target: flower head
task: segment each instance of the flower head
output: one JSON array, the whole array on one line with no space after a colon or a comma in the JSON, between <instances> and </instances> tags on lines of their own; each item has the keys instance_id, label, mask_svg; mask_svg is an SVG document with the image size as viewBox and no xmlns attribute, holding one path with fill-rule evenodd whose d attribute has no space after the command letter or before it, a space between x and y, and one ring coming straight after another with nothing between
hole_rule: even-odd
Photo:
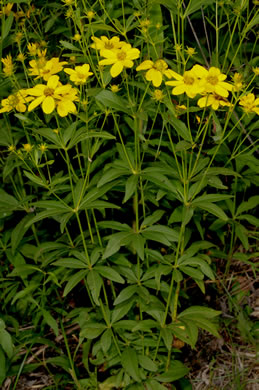
<instances>
[{"instance_id":1,"label":"flower head","mask_svg":"<svg viewBox=\"0 0 259 390\"><path fill-rule=\"evenodd\" d=\"M33 147L34 146L28 143L27 144L23 144L23 149L28 153L30 153L32 151Z\"/></svg>"},{"instance_id":2,"label":"flower head","mask_svg":"<svg viewBox=\"0 0 259 390\"><path fill-rule=\"evenodd\" d=\"M259 114L259 99L258 97L257 99L253 93L249 93L249 94L240 98L239 105L241 105L246 113L251 113L255 112L258 116Z\"/></svg>"},{"instance_id":3,"label":"flower head","mask_svg":"<svg viewBox=\"0 0 259 390\"><path fill-rule=\"evenodd\" d=\"M95 12L91 10L87 12L86 15L89 21L91 21L95 16Z\"/></svg>"},{"instance_id":4,"label":"flower head","mask_svg":"<svg viewBox=\"0 0 259 390\"><path fill-rule=\"evenodd\" d=\"M93 48L100 51L100 55L103 56L103 51L105 50L109 50L113 51L118 49L122 47L125 43L126 42L120 41L120 38L116 36L109 39L105 36L101 36L100 38L95 37L91 37L94 43L90 46Z\"/></svg>"},{"instance_id":5,"label":"flower head","mask_svg":"<svg viewBox=\"0 0 259 390\"><path fill-rule=\"evenodd\" d=\"M81 39L81 35L77 33L73 36L73 40L78 41L82 40Z\"/></svg>"},{"instance_id":6,"label":"flower head","mask_svg":"<svg viewBox=\"0 0 259 390\"><path fill-rule=\"evenodd\" d=\"M199 107L203 108L204 107L210 106L215 110L217 110L220 106L224 107L225 106L229 106L231 105L229 101L225 98L216 94L210 94L206 96L200 98L197 103Z\"/></svg>"},{"instance_id":7,"label":"flower head","mask_svg":"<svg viewBox=\"0 0 259 390\"><path fill-rule=\"evenodd\" d=\"M255 67L255 69L253 66L253 71L257 77L259 74L259 67Z\"/></svg>"},{"instance_id":8,"label":"flower head","mask_svg":"<svg viewBox=\"0 0 259 390\"><path fill-rule=\"evenodd\" d=\"M174 75L173 76L176 80L171 81L171 80L166 82L165 84L170 86L174 86L172 93L174 95L179 95L185 93L186 93L188 97L193 98L198 94L202 93L204 88L203 87L199 79L196 75L192 70L186 71L184 72L183 76L180 75L175 72L172 71Z\"/></svg>"},{"instance_id":9,"label":"flower head","mask_svg":"<svg viewBox=\"0 0 259 390\"><path fill-rule=\"evenodd\" d=\"M229 93L233 88L234 87L230 84L224 81L227 76L221 73L220 69L216 68L217 67L212 67L208 70L203 67L199 65L194 65L192 69L192 71L196 76L198 78L202 80L204 88L204 92L209 93L215 93L220 96L225 97L227 97Z\"/></svg>"},{"instance_id":10,"label":"flower head","mask_svg":"<svg viewBox=\"0 0 259 390\"><path fill-rule=\"evenodd\" d=\"M77 85L85 84L89 76L91 76L93 73L89 71L90 67L88 64L84 64L84 65L75 67L75 70L69 68L65 68L64 71L65 72L70 75L70 80L74 82L76 86Z\"/></svg>"},{"instance_id":11,"label":"flower head","mask_svg":"<svg viewBox=\"0 0 259 390\"><path fill-rule=\"evenodd\" d=\"M4 73L7 77L12 75L14 71L14 66L12 61L12 57L9 53L6 58L2 58L1 61L3 64L4 65L3 70Z\"/></svg>"},{"instance_id":12,"label":"flower head","mask_svg":"<svg viewBox=\"0 0 259 390\"><path fill-rule=\"evenodd\" d=\"M48 147L45 143L43 143L39 145L39 149L42 153L46 152L46 151Z\"/></svg>"},{"instance_id":13,"label":"flower head","mask_svg":"<svg viewBox=\"0 0 259 390\"><path fill-rule=\"evenodd\" d=\"M76 113L76 108L73 102L78 100L77 94L77 90L69 84L63 85L59 82L59 76L53 75L47 80L47 85L39 84L32 88L27 90L28 94L36 98L29 104L28 111L32 111L34 109L40 104L44 113L49 114L53 112L57 106L57 111L60 116L65 116L69 113Z\"/></svg>"},{"instance_id":14,"label":"flower head","mask_svg":"<svg viewBox=\"0 0 259 390\"><path fill-rule=\"evenodd\" d=\"M133 60L139 58L140 52L138 49L132 47L130 44L124 43L123 46L115 51L109 50L102 50L102 54L101 55L106 58L100 61L99 60L99 65L112 65L111 70L110 68L110 73L112 77L116 77L122 72L123 68L130 68L134 66Z\"/></svg>"},{"instance_id":15,"label":"flower head","mask_svg":"<svg viewBox=\"0 0 259 390\"><path fill-rule=\"evenodd\" d=\"M14 4L13 3L9 3L5 6L3 6L1 7L0 16L4 15L9 16L12 10L12 8Z\"/></svg>"},{"instance_id":16,"label":"flower head","mask_svg":"<svg viewBox=\"0 0 259 390\"><path fill-rule=\"evenodd\" d=\"M243 75L239 73L236 72L232 78L233 80L233 91L236 92L237 92L243 89L244 88L243 81Z\"/></svg>"},{"instance_id":17,"label":"flower head","mask_svg":"<svg viewBox=\"0 0 259 390\"><path fill-rule=\"evenodd\" d=\"M161 102L163 100L164 96L163 92L161 90L157 89L155 89L152 94L153 95L152 98L153 99L158 102Z\"/></svg>"},{"instance_id":18,"label":"flower head","mask_svg":"<svg viewBox=\"0 0 259 390\"><path fill-rule=\"evenodd\" d=\"M112 84L110 88L113 93L115 93L119 92L120 89L119 86L114 84L113 86Z\"/></svg>"},{"instance_id":19,"label":"flower head","mask_svg":"<svg viewBox=\"0 0 259 390\"><path fill-rule=\"evenodd\" d=\"M162 82L163 76L164 75L169 78L171 78L174 76L174 72L172 70L168 69L168 65L167 64L164 60L160 59L154 62L150 60L147 60L141 63L136 69L136 71L147 70L145 77L148 81L152 81L152 83L155 87L159 87L160 86Z\"/></svg>"},{"instance_id":20,"label":"flower head","mask_svg":"<svg viewBox=\"0 0 259 390\"><path fill-rule=\"evenodd\" d=\"M31 56L36 56L38 47L39 45L36 43L28 43L27 48L30 55Z\"/></svg>"},{"instance_id":21,"label":"flower head","mask_svg":"<svg viewBox=\"0 0 259 390\"><path fill-rule=\"evenodd\" d=\"M16 93L8 96L8 98L1 100L2 108L0 109L0 113L9 112L13 110L14 109L19 112L24 112L26 111L26 107L25 103L29 102L32 98L27 96L28 95L26 90L20 90Z\"/></svg>"},{"instance_id":22,"label":"flower head","mask_svg":"<svg viewBox=\"0 0 259 390\"><path fill-rule=\"evenodd\" d=\"M64 65L68 63L66 61L60 62L59 63L59 58L55 57L53 57L53 58L47 61L43 67L38 68L34 67L30 69L29 69L31 77L32 76L36 76L35 79L37 79L41 77L46 81L53 75L62 71Z\"/></svg>"},{"instance_id":23,"label":"flower head","mask_svg":"<svg viewBox=\"0 0 259 390\"><path fill-rule=\"evenodd\" d=\"M187 49L185 49L186 54L191 57L196 54L197 54L195 50L195 48L189 47L187 45Z\"/></svg>"}]
</instances>

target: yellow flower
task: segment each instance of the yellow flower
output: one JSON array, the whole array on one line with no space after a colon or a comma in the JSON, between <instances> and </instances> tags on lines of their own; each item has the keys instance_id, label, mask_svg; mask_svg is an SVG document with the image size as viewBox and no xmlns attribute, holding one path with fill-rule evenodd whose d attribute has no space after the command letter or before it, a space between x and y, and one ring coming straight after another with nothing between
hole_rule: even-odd
<instances>
[{"instance_id":1,"label":"yellow flower","mask_svg":"<svg viewBox=\"0 0 259 390\"><path fill-rule=\"evenodd\" d=\"M180 52L182 49L182 45L177 43L174 47L174 49L176 52Z\"/></svg>"},{"instance_id":2,"label":"yellow flower","mask_svg":"<svg viewBox=\"0 0 259 390\"><path fill-rule=\"evenodd\" d=\"M59 63L59 58L55 57L54 56L51 60L47 61L43 67L34 67L30 69L29 68L30 76L36 76L35 79L37 79L41 77L46 81L53 75L62 71L64 65L68 63L66 61L60 62ZM30 63L34 61L33 59Z\"/></svg>"},{"instance_id":3,"label":"yellow flower","mask_svg":"<svg viewBox=\"0 0 259 390\"><path fill-rule=\"evenodd\" d=\"M53 112L56 107L58 114L63 117L69 114L67 113L72 113L76 112L76 108L73 102L78 100L77 91L70 84L62 85L59 81L59 76L53 75L48 79L47 85L39 84L32 88L27 90L28 94L36 98L29 104L28 111L32 111L34 109L40 104L44 113L49 114Z\"/></svg>"},{"instance_id":4,"label":"yellow flower","mask_svg":"<svg viewBox=\"0 0 259 390\"><path fill-rule=\"evenodd\" d=\"M171 71L174 73L173 78L177 79L174 81L168 81L164 84L171 86L174 86L172 93L174 95L179 95L185 93L186 93L188 97L193 98L198 94L202 93L204 89L200 81L196 76L192 69L184 72L183 76L180 75L175 72Z\"/></svg>"},{"instance_id":5,"label":"yellow flower","mask_svg":"<svg viewBox=\"0 0 259 390\"><path fill-rule=\"evenodd\" d=\"M93 48L100 51L100 55L103 56L103 54L102 54L104 50L116 50L122 47L125 43L125 42L120 41L120 38L116 36L109 39L105 36L101 36L100 38L94 37L92 35L91 39L95 42L90 46Z\"/></svg>"},{"instance_id":6,"label":"yellow flower","mask_svg":"<svg viewBox=\"0 0 259 390\"><path fill-rule=\"evenodd\" d=\"M210 94L206 96L200 98L197 103L199 107L203 108L204 107L210 106L215 110L216 110L221 106L229 106L231 105L229 101L223 97L216 94Z\"/></svg>"},{"instance_id":7,"label":"yellow flower","mask_svg":"<svg viewBox=\"0 0 259 390\"><path fill-rule=\"evenodd\" d=\"M153 95L152 99L156 100L158 102L162 101L164 97L164 95L162 91L158 89L155 89L152 94Z\"/></svg>"},{"instance_id":8,"label":"yellow flower","mask_svg":"<svg viewBox=\"0 0 259 390\"><path fill-rule=\"evenodd\" d=\"M16 149L15 145L11 145L8 147L8 151L10 152L14 152Z\"/></svg>"},{"instance_id":9,"label":"yellow flower","mask_svg":"<svg viewBox=\"0 0 259 390\"><path fill-rule=\"evenodd\" d=\"M259 99L258 97L257 99L253 93L249 93L249 94L240 98L239 105L241 105L246 113L251 113L255 112L258 116L259 114Z\"/></svg>"},{"instance_id":10,"label":"yellow flower","mask_svg":"<svg viewBox=\"0 0 259 390\"><path fill-rule=\"evenodd\" d=\"M233 91L237 92L243 89L244 88L243 81L242 83L243 79L243 78L242 74L238 73L235 73L233 77L232 76L233 82Z\"/></svg>"},{"instance_id":11,"label":"yellow flower","mask_svg":"<svg viewBox=\"0 0 259 390\"><path fill-rule=\"evenodd\" d=\"M78 41L82 40L81 39L81 35L77 33L77 35L76 33L73 37L73 40Z\"/></svg>"},{"instance_id":12,"label":"yellow flower","mask_svg":"<svg viewBox=\"0 0 259 390\"><path fill-rule=\"evenodd\" d=\"M74 1L75 0L62 0L63 3L64 1L64 5L69 6L73 5Z\"/></svg>"},{"instance_id":13,"label":"yellow flower","mask_svg":"<svg viewBox=\"0 0 259 390\"><path fill-rule=\"evenodd\" d=\"M0 16L4 15L9 16L12 10L12 8L14 4L13 3L9 3L5 6L0 7L2 8L0 12Z\"/></svg>"},{"instance_id":14,"label":"yellow flower","mask_svg":"<svg viewBox=\"0 0 259 390\"><path fill-rule=\"evenodd\" d=\"M146 27L150 26L151 23L149 19L142 19L144 20L140 21L140 27Z\"/></svg>"},{"instance_id":15,"label":"yellow flower","mask_svg":"<svg viewBox=\"0 0 259 390\"><path fill-rule=\"evenodd\" d=\"M192 57L193 55L197 54L195 50L195 48L192 48L187 46L187 49L184 51L186 52L188 56Z\"/></svg>"},{"instance_id":16,"label":"yellow flower","mask_svg":"<svg viewBox=\"0 0 259 390\"><path fill-rule=\"evenodd\" d=\"M234 87L230 84L224 81L227 76L221 73L220 69L216 68L217 67L212 67L208 70L203 67L199 65L194 65L192 69L192 71L196 76L196 77L201 79L203 82L204 88L204 92L209 93L215 93L220 96L225 97L227 97L229 93L233 88Z\"/></svg>"},{"instance_id":17,"label":"yellow flower","mask_svg":"<svg viewBox=\"0 0 259 390\"><path fill-rule=\"evenodd\" d=\"M118 85L111 85L111 87L110 88L113 93L115 93L119 92L120 88L119 89Z\"/></svg>"},{"instance_id":18,"label":"yellow flower","mask_svg":"<svg viewBox=\"0 0 259 390\"><path fill-rule=\"evenodd\" d=\"M39 145L39 150L43 153L47 150L48 146L44 143L43 143Z\"/></svg>"},{"instance_id":19,"label":"yellow flower","mask_svg":"<svg viewBox=\"0 0 259 390\"><path fill-rule=\"evenodd\" d=\"M76 107L74 103L72 102L76 101L80 101L79 100L77 95L78 93L77 89L73 88L70 84L66 84L65 86L66 90L64 90L60 99L61 100L57 100L57 111L59 115L59 116L64 117L71 113L75 114L76 112Z\"/></svg>"},{"instance_id":20,"label":"yellow flower","mask_svg":"<svg viewBox=\"0 0 259 390\"><path fill-rule=\"evenodd\" d=\"M95 12L91 10L87 12L86 15L90 22L95 16Z\"/></svg>"},{"instance_id":21,"label":"yellow flower","mask_svg":"<svg viewBox=\"0 0 259 390\"><path fill-rule=\"evenodd\" d=\"M100 61L99 60L99 65L112 65L111 70L110 68L110 73L112 77L116 77L122 72L123 68L130 68L134 66L133 60L139 58L140 52L138 49L134 48L129 44L125 43L121 48L116 50L117 51L107 50L103 50L102 52L102 56L106 58Z\"/></svg>"},{"instance_id":22,"label":"yellow flower","mask_svg":"<svg viewBox=\"0 0 259 390\"><path fill-rule=\"evenodd\" d=\"M28 43L27 48L30 55L31 56L36 56L38 47L38 44L36 43Z\"/></svg>"},{"instance_id":23,"label":"yellow flower","mask_svg":"<svg viewBox=\"0 0 259 390\"><path fill-rule=\"evenodd\" d=\"M89 76L90 76L94 73L90 72L89 71L90 67L88 64L84 64L84 65L75 67L75 70L67 68L63 69L65 70L63 71L70 75L70 80L74 82L75 84L76 85L80 85L86 83L87 80Z\"/></svg>"},{"instance_id":24,"label":"yellow flower","mask_svg":"<svg viewBox=\"0 0 259 390\"><path fill-rule=\"evenodd\" d=\"M257 77L259 74L259 67L255 67L255 69L253 66L253 71Z\"/></svg>"},{"instance_id":25,"label":"yellow flower","mask_svg":"<svg viewBox=\"0 0 259 390\"><path fill-rule=\"evenodd\" d=\"M12 75L14 71L14 66L12 61L12 57L9 53L6 58L2 58L1 61L4 65L3 71L4 73L7 77Z\"/></svg>"},{"instance_id":26,"label":"yellow flower","mask_svg":"<svg viewBox=\"0 0 259 390\"><path fill-rule=\"evenodd\" d=\"M168 69L168 65L167 64L164 60L160 59L161 60L157 60L154 64L154 62L150 60L147 60L141 63L136 69L136 71L144 70L148 70L145 75L145 77L148 81L152 81L152 83L155 87L159 87L160 86L162 82L163 76L164 75L169 78L170 78L174 77L174 73L172 70Z\"/></svg>"},{"instance_id":27,"label":"yellow flower","mask_svg":"<svg viewBox=\"0 0 259 390\"><path fill-rule=\"evenodd\" d=\"M24 62L26 58L26 57L23 53L19 53L17 57L17 61Z\"/></svg>"},{"instance_id":28,"label":"yellow flower","mask_svg":"<svg viewBox=\"0 0 259 390\"><path fill-rule=\"evenodd\" d=\"M21 32L18 32L15 34L14 41L18 43L20 43L23 37L23 32L19 31Z\"/></svg>"},{"instance_id":29,"label":"yellow flower","mask_svg":"<svg viewBox=\"0 0 259 390\"><path fill-rule=\"evenodd\" d=\"M29 153L32 151L33 147L34 146L28 143L27 144L23 144L23 147L26 152Z\"/></svg>"},{"instance_id":30,"label":"yellow flower","mask_svg":"<svg viewBox=\"0 0 259 390\"><path fill-rule=\"evenodd\" d=\"M2 108L0 109L0 113L9 112L13 110L14 109L19 112L24 112L26 111L26 107L25 103L29 102L32 98L27 96L27 91L25 90L20 90L16 93L8 96L8 98L1 100Z\"/></svg>"}]
</instances>

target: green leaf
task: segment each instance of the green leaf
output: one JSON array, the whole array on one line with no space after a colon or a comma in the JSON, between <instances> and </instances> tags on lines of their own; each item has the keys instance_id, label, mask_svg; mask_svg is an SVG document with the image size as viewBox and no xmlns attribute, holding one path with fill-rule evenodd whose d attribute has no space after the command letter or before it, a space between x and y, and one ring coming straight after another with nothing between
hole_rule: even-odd
<instances>
[{"instance_id":1,"label":"green leaf","mask_svg":"<svg viewBox=\"0 0 259 390\"><path fill-rule=\"evenodd\" d=\"M3 350L0 345L0 363L1 361L0 368L0 385L4 384L3 383L6 378L7 373L6 370L6 360L5 355Z\"/></svg>"},{"instance_id":2,"label":"green leaf","mask_svg":"<svg viewBox=\"0 0 259 390\"><path fill-rule=\"evenodd\" d=\"M118 252L121 246L126 245L130 243L134 234L131 230L130 232L122 232L113 234L110 239L105 250L103 255L103 259L109 258L111 256L117 252Z\"/></svg>"},{"instance_id":3,"label":"green leaf","mask_svg":"<svg viewBox=\"0 0 259 390\"><path fill-rule=\"evenodd\" d=\"M0 330L0 345L3 349L8 357L10 358L12 357L14 352L12 340L11 336L5 329L1 329L3 330Z\"/></svg>"},{"instance_id":4,"label":"green leaf","mask_svg":"<svg viewBox=\"0 0 259 390\"><path fill-rule=\"evenodd\" d=\"M107 329L102 335L100 340L102 348L105 354L106 353L107 353L111 345L112 339L112 331L111 329Z\"/></svg>"},{"instance_id":5,"label":"green leaf","mask_svg":"<svg viewBox=\"0 0 259 390\"><path fill-rule=\"evenodd\" d=\"M61 45L65 48L74 51L72 50L76 51L80 51L81 49L75 46L69 42L62 40L59 41Z\"/></svg>"},{"instance_id":6,"label":"green leaf","mask_svg":"<svg viewBox=\"0 0 259 390\"><path fill-rule=\"evenodd\" d=\"M175 117L175 116L168 112L169 113L164 114L163 116L163 120L167 123L169 122L176 131L180 137L184 139L186 141L191 142L190 134L187 127L186 127L185 123Z\"/></svg>"},{"instance_id":7,"label":"green leaf","mask_svg":"<svg viewBox=\"0 0 259 390\"><path fill-rule=\"evenodd\" d=\"M198 197L192 201L192 205L196 205L196 203L205 202L216 202L228 199L233 198L233 195L219 194L206 194L199 197Z\"/></svg>"},{"instance_id":8,"label":"green leaf","mask_svg":"<svg viewBox=\"0 0 259 390\"><path fill-rule=\"evenodd\" d=\"M216 2L216 0L190 0L183 16L183 18L185 18L195 12L201 8L204 8Z\"/></svg>"},{"instance_id":9,"label":"green leaf","mask_svg":"<svg viewBox=\"0 0 259 390\"><path fill-rule=\"evenodd\" d=\"M110 267L104 266L95 266L94 270L96 271L104 277L109 280L111 280L115 282L124 284L125 282L118 272Z\"/></svg>"},{"instance_id":10,"label":"green leaf","mask_svg":"<svg viewBox=\"0 0 259 390\"><path fill-rule=\"evenodd\" d=\"M114 302L114 305L117 305L127 300L133 296L137 291L138 287L135 285L131 286L129 286L123 289L116 298Z\"/></svg>"},{"instance_id":11,"label":"green leaf","mask_svg":"<svg viewBox=\"0 0 259 390\"><path fill-rule=\"evenodd\" d=\"M138 359L140 366L142 366L145 370L153 372L156 372L158 369L157 365L147 356L145 355L138 355Z\"/></svg>"},{"instance_id":12,"label":"green leaf","mask_svg":"<svg viewBox=\"0 0 259 390\"><path fill-rule=\"evenodd\" d=\"M88 339L94 339L100 336L107 327L103 324L99 323L86 323L80 333L80 337L84 337Z\"/></svg>"},{"instance_id":13,"label":"green leaf","mask_svg":"<svg viewBox=\"0 0 259 390\"><path fill-rule=\"evenodd\" d=\"M164 210L156 210L153 214L145 218L142 223L140 229L145 228L150 225L152 225L159 221L161 219L165 212Z\"/></svg>"},{"instance_id":14,"label":"green leaf","mask_svg":"<svg viewBox=\"0 0 259 390\"><path fill-rule=\"evenodd\" d=\"M95 99L109 109L114 109L117 111L121 111L126 113L130 115L131 113L130 109L126 107L128 107L128 101L125 100L121 98L117 95L112 92L107 90L102 90L99 94L95 96Z\"/></svg>"},{"instance_id":15,"label":"green leaf","mask_svg":"<svg viewBox=\"0 0 259 390\"><path fill-rule=\"evenodd\" d=\"M5 190L0 189L0 211L4 213L5 212L9 212L17 209L19 205L19 203L15 198L4 191Z\"/></svg>"},{"instance_id":16,"label":"green leaf","mask_svg":"<svg viewBox=\"0 0 259 390\"><path fill-rule=\"evenodd\" d=\"M183 377L188 374L189 370L186 366L183 365L180 361L174 360L171 364L169 369L164 373L161 375L156 377L156 379L160 382L167 382L171 384L172 382L177 380Z\"/></svg>"},{"instance_id":17,"label":"green leaf","mask_svg":"<svg viewBox=\"0 0 259 390\"><path fill-rule=\"evenodd\" d=\"M179 319L183 318L187 319L187 318L191 320L192 319L200 319L201 317L206 318L213 318L221 314L221 311L217 311L213 309L207 307L199 306L193 306L191 307L186 309L179 314L178 313L178 317Z\"/></svg>"},{"instance_id":18,"label":"green leaf","mask_svg":"<svg viewBox=\"0 0 259 390\"><path fill-rule=\"evenodd\" d=\"M126 315L130 310L134 302L135 301L131 299L131 300L123 302L123 303L117 305L113 311L112 312L112 324L113 324L118 321Z\"/></svg>"},{"instance_id":19,"label":"green leaf","mask_svg":"<svg viewBox=\"0 0 259 390\"><path fill-rule=\"evenodd\" d=\"M8 16L6 20L5 20L3 15L2 20L3 24L2 27L2 33L1 40L3 40L7 37L10 32L14 17L14 13L12 11L9 16Z\"/></svg>"},{"instance_id":20,"label":"green leaf","mask_svg":"<svg viewBox=\"0 0 259 390\"><path fill-rule=\"evenodd\" d=\"M195 324L199 327L207 331L215 336L220 338L220 336L217 329L219 327L208 319L201 318L199 319L195 319Z\"/></svg>"},{"instance_id":21,"label":"green leaf","mask_svg":"<svg viewBox=\"0 0 259 390\"><path fill-rule=\"evenodd\" d=\"M64 297L67 296L70 291L82 280L83 280L88 271L89 270L82 270L71 276L68 282L65 287L63 294Z\"/></svg>"},{"instance_id":22,"label":"green leaf","mask_svg":"<svg viewBox=\"0 0 259 390\"><path fill-rule=\"evenodd\" d=\"M242 202L238 208L236 214L237 217L239 215L246 211L256 208L259 204L259 196L253 196L252 198L251 196L247 202Z\"/></svg>"},{"instance_id":23,"label":"green leaf","mask_svg":"<svg viewBox=\"0 0 259 390\"><path fill-rule=\"evenodd\" d=\"M90 270L87 276L87 283L93 299L96 305L98 306L100 305L99 300L100 291L102 286L103 281L98 272L93 269L91 270Z\"/></svg>"},{"instance_id":24,"label":"green leaf","mask_svg":"<svg viewBox=\"0 0 259 390\"><path fill-rule=\"evenodd\" d=\"M88 268L88 265L80 260L71 257L69 258L63 258L51 264L58 266L69 268L78 269L83 269Z\"/></svg>"},{"instance_id":25,"label":"green leaf","mask_svg":"<svg viewBox=\"0 0 259 390\"><path fill-rule=\"evenodd\" d=\"M31 282L27 287L17 293L13 299L11 303L13 305L16 301L25 297L30 294L39 287L39 284L35 282Z\"/></svg>"},{"instance_id":26,"label":"green leaf","mask_svg":"<svg viewBox=\"0 0 259 390\"><path fill-rule=\"evenodd\" d=\"M123 350L121 357L121 363L124 369L136 382L140 382L141 380L139 375L138 360L137 354L135 350L135 349L129 347Z\"/></svg>"},{"instance_id":27,"label":"green leaf","mask_svg":"<svg viewBox=\"0 0 259 390\"><path fill-rule=\"evenodd\" d=\"M162 328L161 331L161 335L167 349L169 352L172 348L173 338L172 330L171 330L167 328Z\"/></svg>"},{"instance_id":28,"label":"green leaf","mask_svg":"<svg viewBox=\"0 0 259 390\"><path fill-rule=\"evenodd\" d=\"M131 197L133 195L137 188L138 182L138 175L132 175L127 179L125 187L125 193L124 198L122 202L122 203L126 203Z\"/></svg>"},{"instance_id":29,"label":"green leaf","mask_svg":"<svg viewBox=\"0 0 259 390\"><path fill-rule=\"evenodd\" d=\"M26 177L32 182L40 186L46 187L47 186L45 180L44 182L41 178L34 175L29 172L28 172L24 170L23 172Z\"/></svg>"},{"instance_id":30,"label":"green leaf","mask_svg":"<svg viewBox=\"0 0 259 390\"><path fill-rule=\"evenodd\" d=\"M44 211L43 211L39 213L28 222L27 223L25 226L25 228L27 228L31 226L33 224L37 222L47 218L56 216L61 215L65 212L59 209L58 210L54 209L49 209Z\"/></svg>"},{"instance_id":31,"label":"green leaf","mask_svg":"<svg viewBox=\"0 0 259 390\"><path fill-rule=\"evenodd\" d=\"M156 241L160 242L168 246L171 245L171 242L177 242L179 239L179 233L176 231L166 226L162 225L153 225L142 230L142 234L145 238Z\"/></svg>"},{"instance_id":32,"label":"green leaf","mask_svg":"<svg viewBox=\"0 0 259 390\"><path fill-rule=\"evenodd\" d=\"M197 202L199 201L195 202L195 207L197 207L206 211L212 214L226 222L227 220L228 222L228 217L222 209L218 206L212 203L208 202Z\"/></svg>"},{"instance_id":33,"label":"green leaf","mask_svg":"<svg viewBox=\"0 0 259 390\"><path fill-rule=\"evenodd\" d=\"M144 260L144 252L145 240L140 234L136 233L134 234L133 234L131 242L132 247L135 249L141 260Z\"/></svg>"},{"instance_id":34,"label":"green leaf","mask_svg":"<svg viewBox=\"0 0 259 390\"><path fill-rule=\"evenodd\" d=\"M43 309L42 310L42 314L45 321L52 329L53 330L56 337L58 336L59 332L57 322L51 314L47 310Z\"/></svg>"},{"instance_id":35,"label":"green leaf","mask_svg":"<svg viewBox=\"0 0 259 390\"><path fill-rule=\"evenodd\" d=\"M240 240L242 244L246 250L250 250L249 249L248 232L246 228L242 225L240 223L236 224L235 225L235 232L237 236Z\"/></svg>"},{"instance_id":36,"label":"green leaf","mask_svg":"<svg viewBox=\"0 0 259 390\"><path fill-rule=\"evenodd\" d=\"M11 238L12 253L14 254L15 251L19 244L29 227L25 227L28 221L33 218L33 214L28 214L18 223L12 231Z\"/></svg>"}]
</instances>

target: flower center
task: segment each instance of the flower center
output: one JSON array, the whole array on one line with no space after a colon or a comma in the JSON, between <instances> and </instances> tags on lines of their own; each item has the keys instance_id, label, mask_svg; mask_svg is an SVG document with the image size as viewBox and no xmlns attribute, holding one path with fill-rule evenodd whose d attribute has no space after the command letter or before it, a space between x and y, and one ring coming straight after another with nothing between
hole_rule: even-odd
<instances>
[{"instance_id":1,"label":"flower center","mask_svg":"<svg viewBox=\"0 0 259 390\"><path fill-rule=\"evenodd\" d=\"M13 95L12 95L8 97L9 105L13 107L14 107L19 104L19 98L17 96Z\"/></svg>"},{"instance_id":2,"label":"flower center","mask_svg":"<svg viewBox=\"0 0 259 390\"><path fill-rule=\"evenodd\" d=\"M106 42L104 45L105 49L110 50L112 50L114 47L113 43L109 42Z\"/></svg>"},{"instance_id":3,"label":"flower center","mask_svg":"<svg viewBox=\"0 0 259 390\"><path fill-rule=\"evenodd\" d=\"M52 88L47 87L46 89L45 87L44 94L46 96L53 96L54 94L54 89Z\"/></svg>"},{"instance_id":4,"label":"flower center","mask_svg":"<svg viewBox=\"0 0 259 390\"><path fill-rule=\"evenodd\" d=\"M165 71L168 67L168 65L162 60L157 60L154 65L154 68L161 72Z\"/></svg>"},{"instance_id":5,"label":"flower center","mask_svg":"<svg viewBox=\"0 0 259 390\"><path fill-rule=\"evenodd\" d=\"M194 76L193 78L190 74L191 73L187 71L187 72L184 73L183 78L184 84L191 85L195 82Z\"/></svg>"},{"instance_id":6,"label":"flower center","mask_svg":"<svg viewBox=\"0 0 259 390\"><path fill-rule=\"evenodd\" d=\"M127 56L128 55L124 52L122 51L118 53L117 54L117 59L121 61L125 60Z\"/></svg>"},{"instance_id":7,"label":"flower center","mask_svg":"<svg viewBox=\"0 0 259 390\"><path fill-rule=\"evenodd\" d=\"M211 85L216 85L218 82L218 77L216 76L208 76L207 79L208 83L213 84Z\"/></svg>"},{"instance_id":8,"label":"flower center","mask_svg":"<svg viewBox=\"0 0 259 390\"><path fill-rule=\"evenodd\" d=\"M84 79L85 77L86 76L82 73L77 73L78 78L80 79Z\"/></svg>"}]
</instances>

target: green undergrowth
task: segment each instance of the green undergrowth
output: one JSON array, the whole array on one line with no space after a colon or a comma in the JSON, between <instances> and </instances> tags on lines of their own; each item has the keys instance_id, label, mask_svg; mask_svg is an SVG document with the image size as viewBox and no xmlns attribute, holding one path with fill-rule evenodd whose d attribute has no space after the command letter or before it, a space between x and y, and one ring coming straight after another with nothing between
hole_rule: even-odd
<instances>
[{"instance_id":1,"label":"green undergrowth","mask_svg":"<svg viewBox=\"0 0 259 390\"><path fill-rule=\"evenodd\" d=\"M192 389L187 376L192 367L185 355L196 348L200 332L206 332L218 338L223 336L222 308L214 300L205 300L208 287L212 296L219 294L227 297L230 310L237 319L234 325L245 341L256 344L256 323L250 317L252 309L248 306L241 308L238 295L227 287L233 263L244 264L256 279L257 233L258 220L256 214L259 197L255 195L258 182L258 128L259 100L256 96L258 73L258 1L172 0L98 0L94 2L67 0L52 2L21 0L13 2L1 1L0 143L1 147L0 231L0 303L0 384L11 378L13 389L18 388L21 375L44 369L53 382L47 389L112 389L141 390ZM225 319L224 326L233 325Z\"/></svg>"}]
</instances>

